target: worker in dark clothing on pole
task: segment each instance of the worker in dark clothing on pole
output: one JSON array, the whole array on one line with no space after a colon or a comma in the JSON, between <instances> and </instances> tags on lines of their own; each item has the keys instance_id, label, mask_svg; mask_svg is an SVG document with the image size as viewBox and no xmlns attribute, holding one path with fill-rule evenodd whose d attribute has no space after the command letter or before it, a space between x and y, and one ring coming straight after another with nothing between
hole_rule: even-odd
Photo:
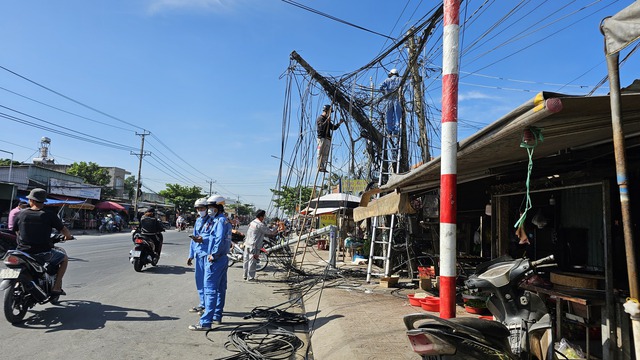
<instances>
[{"instance_id":1,"label":"worker in dark clothing on pole","mask_svg":"<svg viewBox=\"0 0 640 360\"><path fill-rule=\"evenodd\" d=\"M326 167L330 151L331 143L332 131L339 128L340 124L344 122L343 118L336 124L331 123L331 105L324 105L322 114L317 119L317 132L318 140L317 153L318 171L323 172L327 172Z\"/></svg>"}]
</instances>

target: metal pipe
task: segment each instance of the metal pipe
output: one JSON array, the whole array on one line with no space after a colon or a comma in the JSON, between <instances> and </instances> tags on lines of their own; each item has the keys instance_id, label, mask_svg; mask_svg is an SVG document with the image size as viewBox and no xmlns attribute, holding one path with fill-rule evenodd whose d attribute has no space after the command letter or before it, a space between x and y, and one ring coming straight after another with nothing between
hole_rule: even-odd
<instances>
[{"instance_id":1,"label":"metal pipe","mask_svg":"<svg viewBox=\"0 0 640 360\"><path fill-rule=\"evenodd\" d=\"M624 131L622 125L620 103L619 57L618 53L606 55L607 64L610 87L610 96L612 124L614 149L617 179L619 190L625 249L627 256L627 269L630 293L630 297L637 301L639 297L637 271L633 238L633 227L629 201L627 172L626 168L625 147ZM634 342L635 346L636 358L640 358L640 319L631 315Z\"/></svg>"}]
</instances>

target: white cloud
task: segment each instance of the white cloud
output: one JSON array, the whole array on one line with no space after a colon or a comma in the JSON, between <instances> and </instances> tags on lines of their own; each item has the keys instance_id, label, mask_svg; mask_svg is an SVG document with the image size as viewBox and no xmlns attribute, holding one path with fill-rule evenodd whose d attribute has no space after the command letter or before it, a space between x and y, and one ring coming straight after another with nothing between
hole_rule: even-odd
<instances>
[{"instance_id":1,"label":"white cloud","mask_svg":"<svg viewBox=\"0 0 640 360\"><path fill-rule=\"evenodd\" d=\"M484 99L497 99L499 98L495 96L491 96L485 93L478 91L468 91L470 92L460 93L457 100L462 101L473 100Z\"/></svg>"},{"instance_id":2,"label":"white cloud","mask_svg":"<svg viewBox=\"0 0 640 360\"><path fill-rule=\"evenodd\" d=\"M237 1L231 0L151 0L148 8L149 12L153 14L176 10L194 10L212 12L222 12L229 11Z\"/></svg>"}]
</instances>

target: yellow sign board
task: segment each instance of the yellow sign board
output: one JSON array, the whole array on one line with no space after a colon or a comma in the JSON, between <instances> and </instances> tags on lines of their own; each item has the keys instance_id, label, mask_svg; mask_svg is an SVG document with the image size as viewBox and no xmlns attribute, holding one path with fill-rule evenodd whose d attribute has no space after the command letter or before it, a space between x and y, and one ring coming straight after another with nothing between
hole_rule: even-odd
<instances>
[{"instance_id":1,"label":"yellow sign board","mask_svg":"<svg viewBox=\"0 0 640 360\"><path fill-rule=\"evenodd\" d=\"M349 193L355 195L362 193L365 189L367 185L367 180L363 179L341 179L341 193Z\"/></svg>"},{"instance_id":2,"label":"yellow sign board","mask_svg":"<svg viewBox=\"0 0 640 360\"><path fill-rule=\"evenodd\" d=\"M320 229L327 226L332 225L337 226L337 221L336 214L321 214L323 215L319 215L320 221L319 229L320 227Z\"/></svg>"}]
</instances>

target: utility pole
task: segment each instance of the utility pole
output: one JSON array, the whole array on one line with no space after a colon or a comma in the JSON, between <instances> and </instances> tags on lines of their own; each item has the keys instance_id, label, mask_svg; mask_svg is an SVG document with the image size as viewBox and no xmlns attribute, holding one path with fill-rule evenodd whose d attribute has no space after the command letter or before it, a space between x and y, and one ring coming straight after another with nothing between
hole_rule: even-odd
<instances>
[{"instance_id":1,"label":"utility pole","mask_svg":"<svg viewBox=\"0 0 640 360\"><path fill-rule=\"evenodd\" d=\"M216 182L215 180L210 180L208 181L209 185L209 197L212 196L212 184Z\"/></svg>"},{"instance_id":2,"label":"utility pole","mask_svg":"<svg viewBox=\"0 0 640 360\"><path fill-rule=\"evenodd\" d=\"M144 149L145 136L150 135L150 133L145 130L140 134L136 132L136 135L141 136L141 148L140 153L135 153L131 152L131 155L135 155L139 157L139 163L137 181L135 196L134 205L134 217L137 217L140 197L141 195L141 170L143 157L152 154L149 152L145 152Z\"/></svg>"},{"instance_id":3,"label":"utility pole","mask_svg":"<svg viewBox=\"0 0 640 360\"><path fill-rule=\"evenodd\" d=\"M429 143L427 133L425 114L423 100L422 78L419 71L419 67L414 65L409 67L411 75L414 96L413 97L413 102L419 128L419 137L418 144L421 150L421 155L423 163L430 161ZM412 35L408 40L408 48L410 63L417 65L417 60L421 51L417 49L415 38ZM424 44L428 34L426 31L420 44Z\"/></svg>"}]
</instances>

